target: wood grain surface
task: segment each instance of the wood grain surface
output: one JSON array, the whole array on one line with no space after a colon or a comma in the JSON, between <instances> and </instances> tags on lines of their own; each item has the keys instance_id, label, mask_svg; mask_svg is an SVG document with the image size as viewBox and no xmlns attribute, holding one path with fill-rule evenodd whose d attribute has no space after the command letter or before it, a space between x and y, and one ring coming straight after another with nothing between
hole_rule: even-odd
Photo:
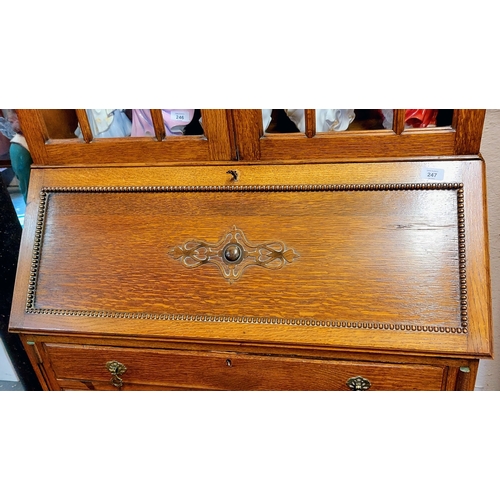
<instances>
[{"instance_id":1,"label":"wood grain surface","mask_svg":"<svg viewBox=\"0 0 500 500\"><path fill-rule=\"evenodd\" d=\"M126 349L45 343L44 347L59 385L64 387L66 380L84 380L79 389L100 389L104 386L117 390L111 383L111 374L106 368L106 362L116 360L126 366L126 370L121 377L124 385L119 389L133 389L136 384L142 390L145 384L157 389L163 387L176 388L223 390L303 390L348 390L347 381L352 377L361 376L371 382L370 390L441 390L446 373L444 366L409 365L332 361L223 353L201 353L186 351L166 351L146 349Z\"/></svg>"},{"instance_id":2,"label":"wood grain surface","mask_svg":"<svg viewBox=\"0 0 500 500\"><path fill-rule=\"evenodd\" d=\"M260 109L201 109L204 136L164 137L159 120L158 110L154 110L153 117L157 120L157 138L137 137L92 139L83 110L78 110L85 140L78 139L73 135L77 125L75 110L35 110L19 109L18 113L22 129L26 137L35 165L45 165L49 166L123 164L147 165L186 162L217 162L234 160L271 162L288 161L353 161L377 158L399 158L438 157L458 155L478 155L485 110L454 110L453 126L421 129L404 129L404 110L395 110L395 130L360 130L326 133L315 133L313 110L307 110L307 129L305 134L296 133L264 134Z\"/></svg>"},{"instance_id":3,"label":"wood grain surface","mask_svg":"<svg viewBox=\"0 0 500 500\"><path fill-rule=\"evenodd\" d=\"M101 192L51 193L48 200L34 308L94 311L195 314L200 315L353 321L430 326L460 327L460 303L456 190L409 190L395 191L279 192ZM240 228L252 244L282 242L300 256L279 270L250 265L237 282L229 283L214 265L207 264L191 270L167 255L170 250L192 240L215 244L235 226Z\"/></svg>"},{"instance_id":4,"label":"wood grain surface","mask_svg":"<svg viewBox=\"0 0 500 500\"><path fill-rule=\"evenodd\" d=\"M12 326L14 330L105 332L153 337L223 339L373 350L489 356L491 352L488 269L481 160L437 162L445 178L433 189L422 178L423 169L437 167L435 162L369 164L274 166L240 165L237 185L248 190L236 191L226 167L180 168L59 169L34 171L22 249L24 257L18 276ZM282 241L300 256L278 271L248 267L239 281L228 283L213 265L188 270L167 255L170 248L195 238L216 243L234 225L241 228L252 243ZM48 194L43 226L35 299L31 312L25 310L42 187ZM465 199L465 232L460 234L457 191L462 183ZM466 277L461 276L459 238L463 236L466 249ZM460 330L464 306L468 329ZM466 280L465 307L460 279ZM160 191L167 186L178 187L177 192ZM337 191L313 186L341 186ZM209 191L199 191L199 186L216 186ZM354 185L380 187L355 189Z\"/></svg>"},{"instance_id":5,"label":"wood grain surface","mask_svg":"<svg viewBox=\"0 0 500 500\"><path fill-rule=\"evenodd\" d=\"M33 162L9 329L20 335L43 390L348 390L347 380L358 376L370 381L370 390L473 390L479 359L493 356L485 170L479 152L485 110L453 110L451 125L422 129L405 129L405 110L394 110L394 130L353 130L337 133L316 133L313 110L306 110L306 132L302 134L293 125L278 133L264 134L260 109L202 109L202 134L166 138L159 109L152 112L157 137L93 139L84 110L17 110ZM122 387L116 387L105 364L112 360L126 365ZM193 255L211 256L199 267L188 268ZM79 117L84 139L73 137Z\"/></svg>"}]
</instances>

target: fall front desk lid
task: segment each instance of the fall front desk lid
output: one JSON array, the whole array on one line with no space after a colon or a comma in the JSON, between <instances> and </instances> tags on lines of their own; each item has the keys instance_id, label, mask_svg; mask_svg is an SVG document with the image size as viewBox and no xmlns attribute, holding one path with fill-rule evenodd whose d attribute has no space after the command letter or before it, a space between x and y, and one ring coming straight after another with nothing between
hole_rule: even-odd
<instances>
[{"instance_id":1,"label":"fall front desk lid","mask_svg":"<svg viewBox=\"0 0 500 500\"><path fill-rule=\"evenodd\" d=\"M467 208L481 210L482 203L467 195L467 179L480 162L470 162L468 168L457 168L457 161L453 165L451 181L431 179L421 182L400 182L401 172L384 168L385 182L370 182L370 165L358 168L359 182L342 183L338 173L329 180L327 166L320 183L237 183L234 179L216 185L174 183L169 169L154 169L159 178L154 185L127 182L127 175L117 177L110 168L107 178L100 169L101 183L92 185L79 169L63 169L53 172L34 172L37 194L23 246L24 258L30 258L16 286L18 299L24 286L23 312L15 315L11 328L47 331L99 331L119 334L273 342L344 347L409 348L417 351L468 352L489 350L487 341L470 345L475 329L485 338L484 312L471 297L470 263L486 277L487 269L468 255L484 253L484 235L480 226L467 224ZM422 174L422 167L400 164L409 180Z\"/></svg>"}]
</instances>

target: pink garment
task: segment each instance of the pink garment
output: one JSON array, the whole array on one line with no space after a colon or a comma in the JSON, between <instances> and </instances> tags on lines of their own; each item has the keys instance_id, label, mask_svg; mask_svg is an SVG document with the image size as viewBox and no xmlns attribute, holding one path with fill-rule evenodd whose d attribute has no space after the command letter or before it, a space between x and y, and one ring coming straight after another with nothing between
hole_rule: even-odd
<instances>
[{"instance_id":1,"label":"pink garment","mask_svg":"<svg viewBox=\"0 0 500 500\"><path fill-rule=\"evenodd\" d=\"M438 110L418 109L405 109L405 126L411 128L423 128L436 126ZM392 129L393 123L393 109L384 109L379 111L383 120L383 127L386 129Z\"/></svg>"},{"instance_id":2,"label":"pink garment","mask_svg":"<svg viewBox=\"0 0 500 500\"><path fill-rule=\"evenodd\" d=\"M182 135L185 127L190 123L194 115L194 109L162 109L162 115L164 122L166 135ZM132 109L132 127L131 136L134 137L155 136L155 133L150 111L149 109Z\"/></svg>"}]
</instances>

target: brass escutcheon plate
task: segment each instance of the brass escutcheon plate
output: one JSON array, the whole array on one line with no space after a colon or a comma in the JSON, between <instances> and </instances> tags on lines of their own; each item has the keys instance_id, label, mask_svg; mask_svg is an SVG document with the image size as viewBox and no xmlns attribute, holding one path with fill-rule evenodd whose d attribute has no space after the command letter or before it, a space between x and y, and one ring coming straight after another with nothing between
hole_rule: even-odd
<instances>
[{"instance_id":1,"label":"brass escutcheon plate","mask_svg":"<svg viewBox=\"0 0 500 500\"><path fill-rule=\"evenodd\" d=\"M224 279L231 283L240 279L247 267L256 266L271 270L277 270L294 261L299 256L292 248L287 248L284 243L276 241L257 244L250 243L241 229L233 226L217 243L209 243L202 240L192 240L170 249L168 255L175 260L179 260L184 267L191 269L207 264L216 265Z\"/></svg>"}]
</instances>

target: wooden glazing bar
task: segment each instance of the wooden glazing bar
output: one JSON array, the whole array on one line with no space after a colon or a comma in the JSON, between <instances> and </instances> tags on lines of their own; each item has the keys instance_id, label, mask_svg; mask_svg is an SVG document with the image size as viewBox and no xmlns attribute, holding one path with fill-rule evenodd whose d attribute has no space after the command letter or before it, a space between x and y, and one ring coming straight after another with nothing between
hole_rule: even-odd
<instances>
[{"instance_id":1,"label":"wooden glazing bar","mask_svg":"<svg viewBox=\"0 0 500 500\"><path fill-rule=\"evenodd\" d=\"M476 110L469 110L459 109L454 111L454 122L456 119L455 150L455 154L461 155L464 154L478 154L480 149L482 128L483 128L486 110L482 109Z\"/></svg>"},{"instance_id":2,"label":"wooden glazing bar","mask_svg":"<svg viewBox=\"0 0 500 500\"><path fill-rule=\"evenodd\" d=\"M393 119L393 127L392 127L394 132L399 135L400 134L404 131L405 127L405 111L407 110L401 109L396 109L394 110Z\"/></svg>"},{"instance_id":3,"label":"wooden glazing bar","mask_svg":"<svg viewBox=\"0 0 500 500\"><path fill-rule=\"evenodd\" d=\"M166 136L165 128L161 109L150 109L151 116L155 132L156 139L160 142L164 140Z\"/></svg>"},{"instance_id":4,"label":"wooden glazing bar","mask_svg":"<svg viewBox=\"0 0 500 500\"><path fill-rule=\"evenodd\" d=\"M389 130L371 131L356 133L345 132L341 134L319 134L312 138L283 134L262 139L260 146L260 160L265 161L288 161L292 158L299 159L335 161L374 158L408 157L431 156L454 156L455 132L450 130L443 130L429 129L422 133L418 131L396 135Z\"/></svg>"},{"instance_id":5,"label":"wooden glazing bar","mask_svg":"<svg viewBox=\"0 0 500 500\"><path fill-rule=\"evenodd\" d=\"M34 164L46 165L47 159L45 144L49 139L47 130L40 110L30 109L17 109L16 111L20 124L21 129L27 141Z\"/></svg>"},{"instance_id":6,"label":"wooden glazing bar","mask_svg":"<svg viewBox=\"0 0 500 500\"><path fill-rule=\"evenodd\" d=\"M88 118L87 114L85 109L75 109L76 113L82 134L85 142L88 143L92 142L93 137Z\"/></svg>"},{"instance_id":7,"label":"wooden glazing bar","mask_svg":"<svg viewBox=\"0 0 500 500\"><path fill-rule=\"evenodd\" d=\"M315 136L316 134L316 124L315 109L306 109L304 110L305 118L305 133L306 137L310 138Z\"/></svg>"},{"instance_id":8,"label":"wooden glazing bar","mask_svg":"<svg viewBox=\"0 0 500 500\"><path fill-rule=\"evenodd\" d=\"M234 134L234 128L232 124L232 114L231 110L221 109L201 109L204 136L208 139L209 159L221 161L228 160L232 160L236 159L236 150Z\"/></svg>"},{"instance_id":9,"label":"wooden glazing bar","mask_svg":"<svg viewBox=\"0 0 500 500\"><path fill-rule=\"evenodd\" d=\"M232 112L236 141L238 148L238 159L245 161L257 161L261 159L261 155L260 151L261 145L261 137L263 136L262 111L259 109L234 109Z\"/></svg>"},{"instance_id":10,"label":"wooden glazing bar","mask_svg":"<svg viewBox=\"0 0 500 500\"><path fill-rule=\"evenodd\" d=\"M143 165L148 163L152 165L164 162L196 162L209 161L208 140L194 136L183 136L179 137L171 136L169 140L160 142L153 140L149 137L132 137L107 139L95 139L89 144L79 141L72 141L69 145L67 140L55 140L46 145L45 150L46 157L44 164L54 166L75 165L96 166L106 164L132 164Z\"/></svg>"}]
</instances>

